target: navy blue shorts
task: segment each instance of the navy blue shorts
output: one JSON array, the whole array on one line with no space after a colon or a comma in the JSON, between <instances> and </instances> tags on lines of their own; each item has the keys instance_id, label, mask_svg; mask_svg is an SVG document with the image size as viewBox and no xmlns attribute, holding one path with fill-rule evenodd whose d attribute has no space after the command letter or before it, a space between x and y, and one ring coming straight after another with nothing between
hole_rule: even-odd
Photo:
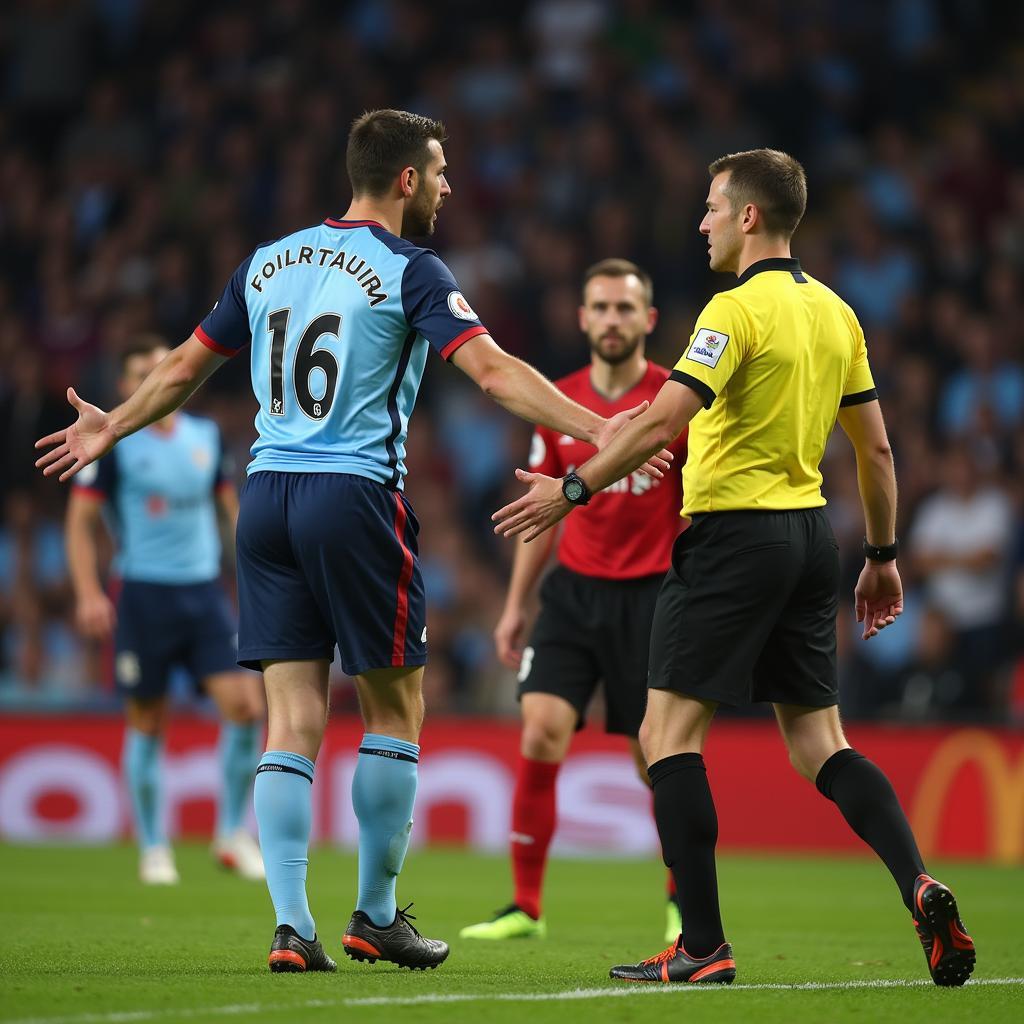
<instances>
[{"instance_id":1,"label":"navy blue shorts","mask_svg":"<svg viewBox=\"0 0 1024 1024\"><path fill-rule=\"evenodd\" d=\"M195 584L161 584L125 580L118 598L115 643L115 677L119 690L126 696L143 699L158 697L166 694L172 668L180 665L188 671L197 687L205 677L218 673L237 671L236 624L226 593L217 581Z\"/></svg>"},{"instance_id":2,"label":"navy blue shorts","mask_svg":"<svg viewBox=\"0 0 1024 1024\"><path fill-rule=\"evenodd\" d=\"M260 471L249 476L242 490L236 537L240 619L238 661L242 666L259 669L262 661L332 659L335 645L340 649L342 669L350 676L381 668L424 665L426 658L426 602L417 554L418 523L406 496L370 479L346 474Z\"/></svg>"}]
</instances>

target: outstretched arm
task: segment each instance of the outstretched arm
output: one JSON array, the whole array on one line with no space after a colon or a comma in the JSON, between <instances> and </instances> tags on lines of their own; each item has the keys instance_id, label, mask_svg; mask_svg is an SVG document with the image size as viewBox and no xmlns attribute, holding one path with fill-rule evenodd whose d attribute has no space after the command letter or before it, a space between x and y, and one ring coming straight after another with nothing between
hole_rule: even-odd
<instances>
[{"instance_id":1,"label":"outstretched arm","mask_svg":"<svg viewBox=\"0 0 1024 1024\"><path fill-rule=\"evenodd\" d=\"M173 412L225 361L225 357L214 352L193 334L187 341L170 352L147 377L131 397L109 412L83 401L71 387L67 393L68 400L78 413L78 420L67 428L38 440L34 446L38 449L50 448L36 463L46 477L60 472L60 481L66 481L110 450L120 439Z\"/></svg>"},{"instance_id":2,"label":"outstretched arm","mask_svg":"<svg viewBox=\"0 0 1024 1024\"><path fill-rule=\"evenodd\" d=\"M466 374L490 397L512 413L529 422L563 432L603 450L624 424L648 407L646 402L607 420L569 398L533 367L501 349L488 334L480 334L462 345L451 357L451 361ZM661 478L673 458L671 453L654 449L644 461L644 471L653 477Z\"/></svg>"},{"instance_id":3,"label":"outstretched arm","mask_svg":"<svg viewBox=\"0 0 1024 1024\"><path fill-rule=\"evenodd\" d=\"M686 384L670 380L664 384L650 407L624 425L606 447L576 471L594 494L637 468L654 453L674 440L703 406L703 399ZM573 507L562 495L560 481L538 474L532 474L516 469L517 478L530 485L528 493L492 515L496 533L508 537L522 534L524 541L529 542L564 517Z\"/></svg>"}]
</instances>

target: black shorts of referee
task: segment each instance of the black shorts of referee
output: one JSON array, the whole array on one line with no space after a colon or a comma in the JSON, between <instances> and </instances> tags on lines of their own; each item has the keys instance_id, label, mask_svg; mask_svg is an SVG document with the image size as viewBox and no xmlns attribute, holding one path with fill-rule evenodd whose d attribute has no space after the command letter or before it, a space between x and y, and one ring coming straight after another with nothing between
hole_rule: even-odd
<instances>
[{"instance_id":1,"label":"black shorts of referee","mask_svg":"<svg viewBox=\"0 0 1024 1024\"><path fill-rule=\"evenodd\" d=\"M572 705L578 714L577 730L584 726L587 709L599 685L603 684L606 711L605 732L636 738L646 709L648 665L652 619L662 581L662 574L625 580L613 580L581 575L559 565L547 576L540 590L541 610L524 652L519 673L518 696L535 692L557 695Z\"/></svg>"},{"instance_id":2,"label":"black shorts of referee","mask_svg":"<svg viewBox=\"0 0 1024 1024\"><path fill-rule=\"evenodd\" d=\"M787 511L727 511L692 515L692 526L678 538L673 549L672 564L659 594L652 631L649 688L672 690L694 698L734 705L768 702L824 708L838 703L836 640L839 576L838 546L823 508Z\"/></svg>"}]
</instances>

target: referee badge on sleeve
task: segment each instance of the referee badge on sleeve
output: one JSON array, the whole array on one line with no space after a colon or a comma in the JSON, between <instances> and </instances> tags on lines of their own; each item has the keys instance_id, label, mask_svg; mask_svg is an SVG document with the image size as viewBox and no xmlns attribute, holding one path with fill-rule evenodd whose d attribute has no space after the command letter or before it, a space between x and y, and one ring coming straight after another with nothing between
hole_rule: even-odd
<instances>
[{"instance_id":1,"label":"referee badge on sleeve","mask_svg":"<svg viewBox=\"0 0 1024 1024\"><path fill-rule=\"evenodd\" d=\"M729 335L709 329L701 329L697 332L685 358L700 363L712 368L716 367L723 352L729 341Z\"/></svg>"}]
</instances>

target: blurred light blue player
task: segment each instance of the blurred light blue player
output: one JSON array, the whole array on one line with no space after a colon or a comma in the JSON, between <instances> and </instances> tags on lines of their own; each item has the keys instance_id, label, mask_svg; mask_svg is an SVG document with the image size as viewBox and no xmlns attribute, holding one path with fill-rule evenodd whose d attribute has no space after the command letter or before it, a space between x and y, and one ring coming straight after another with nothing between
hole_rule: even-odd
<instances>
[{"instance_id":1,"label":"blurred light blue player","mask_svg":"<svg viewBox=\"0 0 1024 1024\"><path fill-rule=\"evenodd\" d=\"M214 701L223 719L219 751L222 776L213 853L221 863L247 878L263 879L264 869L258 845L243 826L260 751L263 699L259 676L237 669L235 617L220 582L220 524L233 535L239 505L234 485L225 473L220 431L214 422L179 413L168 415L129 439L76 477L66 517L66 545L76 600L76 622L83 635L100 641L115 636L115 679L124 697L127 721L122 764L140 851L140 878L147 884L175 884L179 878L162 819L160 757L168 716L168 688L172 670L180 665ZM119 391L127 398L169 350L161 338L145 337L122 355ZM114 567L120 590L116 606L104 591L99 572L98 531L104 520L118 544Z\"/></svg>"}]
</instances>

